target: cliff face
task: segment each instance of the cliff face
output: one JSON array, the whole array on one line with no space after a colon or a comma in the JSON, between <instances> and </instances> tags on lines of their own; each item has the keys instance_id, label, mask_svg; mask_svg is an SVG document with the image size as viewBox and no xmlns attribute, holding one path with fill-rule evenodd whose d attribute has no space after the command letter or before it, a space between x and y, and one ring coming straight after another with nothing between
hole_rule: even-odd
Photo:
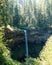
<instances>
[{"instance_id":1,"label":"cliff face","mask_svg":"<svg viewBox=\"0 0 52 65\"><path fill-rule=\"evenodd\" d=\"M11 57L16 60L18 60L18 58L22 57L24 55L25 57L25 33L23 31L19 30L15 30L11 31L9 28L5 28L4 31L3 41L6 42L7 40L7 48L8 46L11 50ZM29 54L30 57L38 57L40 52L43 48L43 47L45 44L45 43L51 34L50 33L50 32L42 30L43 31L39 30L29 30L31 31L27 31L28 42ZM16 54L16 55L15 56L15 54Z\"/></svg>"},{"instance_id":2,"label":"cliff face","mask_svg":"<svg viewBox=\"0 0 52 65\"><path fill-rule=\"evenodd\" d=\"M37 43L37 44L45 42L50 35L51 35L49 31L41 30L43 31L39 30L30 30L32 31L27 31L28 42L31 43ZM3 40L7 40L8 38L8 40L13 39L18 42L22 41L26 41L24 40L25 36L25 33L23 31L19 30L15 30L8 26L8 27L4 29L4 35Z\"/></svg>"}]
</instances>

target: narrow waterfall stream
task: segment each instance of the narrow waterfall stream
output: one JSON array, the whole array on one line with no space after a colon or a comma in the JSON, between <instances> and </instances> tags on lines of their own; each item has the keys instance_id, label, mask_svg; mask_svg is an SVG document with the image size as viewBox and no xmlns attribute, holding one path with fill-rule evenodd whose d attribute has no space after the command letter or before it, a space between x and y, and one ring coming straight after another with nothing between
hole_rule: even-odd
<instances>
[{"instance_id":1,"label":"narrow waterfall stream","mask_svg":"<svg viewBox=\"0 0 52 65\"><path fill-rule=\"evenodd\" d=\"M25 54L28 59L28 43L27 34L27 30L24 30L25 36L25 42L26 50L26 54Z\"/></svg>"}]
</instances>

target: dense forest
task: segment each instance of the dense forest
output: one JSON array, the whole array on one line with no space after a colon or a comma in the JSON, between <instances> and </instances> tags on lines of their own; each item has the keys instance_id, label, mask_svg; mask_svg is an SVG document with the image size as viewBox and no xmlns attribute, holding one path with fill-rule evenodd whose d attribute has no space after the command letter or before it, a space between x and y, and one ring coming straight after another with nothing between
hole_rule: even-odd
<instances>
[{"instance_id":1,"label":"dense forest","mask_svg":"<svg viewBox=\"0 0 52 65\"><path fill-rule=\"evenodd\" d=\"M0 65L52 65L52 0L0 0Z\"/></svg>"}]
</instances>

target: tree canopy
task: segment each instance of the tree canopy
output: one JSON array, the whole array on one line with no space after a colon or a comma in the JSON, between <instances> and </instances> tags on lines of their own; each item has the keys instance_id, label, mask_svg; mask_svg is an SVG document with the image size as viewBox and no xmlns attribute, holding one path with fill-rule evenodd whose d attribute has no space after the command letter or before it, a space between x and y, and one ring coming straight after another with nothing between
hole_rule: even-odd
<instances>
[{"instance_id":1,"label":"tree canopy","mask_svg":"<svg viewBox=\"0 0 52 65\"><path fill-rule=\"evenodd\" d=\"M3 22L6 26L7 23L12 25L13 26L18 28L18 27L22 28L35 29L35 28L39 29L43 28L42 29L52 26L52 17L51 19L52 15L52 3L51 5L52 1L52 0L48 0L44 1L46 0L41 1L41 0L40 1L36 0L38 1L34 0L36 1L32 0L27 0L29 1L23 0L17 0L19 1L15 0L2 0L0 3L1 3L0 6L0 23Z\"/></svg>"}]
</instances>

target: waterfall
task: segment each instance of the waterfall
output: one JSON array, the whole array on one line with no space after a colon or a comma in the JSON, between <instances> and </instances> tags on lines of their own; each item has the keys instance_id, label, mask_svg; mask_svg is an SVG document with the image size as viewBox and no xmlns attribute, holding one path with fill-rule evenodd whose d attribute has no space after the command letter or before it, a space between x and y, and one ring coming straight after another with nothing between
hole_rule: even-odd
<instances>
[{"instance_id":1,"label":"waterfall","mask_svg":"<svg viewBox=\"0 0 52 65\"><path fill-rule=\"evenodd\" d=\"M24 30L25 36L25 40L26 52L26 56L28 59L28 43L27 34L27 30Z\"/></svg>"}]
</instances>

